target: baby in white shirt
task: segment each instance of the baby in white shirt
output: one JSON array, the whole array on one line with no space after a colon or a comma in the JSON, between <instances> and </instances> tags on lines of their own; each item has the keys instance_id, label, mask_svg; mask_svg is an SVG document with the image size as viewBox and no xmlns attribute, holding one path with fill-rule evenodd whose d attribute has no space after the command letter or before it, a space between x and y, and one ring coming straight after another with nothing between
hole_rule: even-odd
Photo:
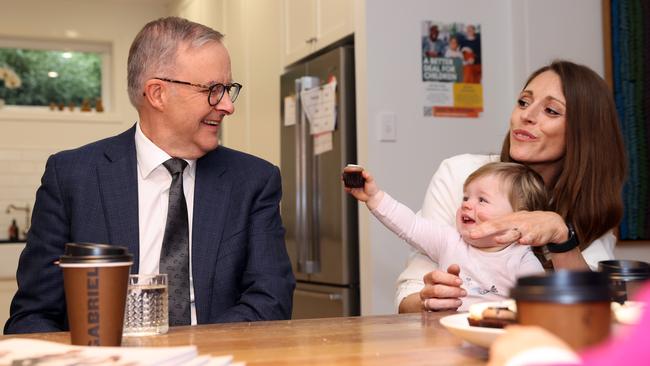
<instances>
[{"instance_id":1,"label":"baby in white shirt","mask_svg":"<svg viewBox=\"0 0 650 366\"><path fill-rule=\"evenodd\" d=\"M530 168L520 164L496 162L487 164L473 172L465 181L463 201L456 214L456 228L417 215L407 207L379 189L371 175L366 171L361 172L366 181L362 188L344 188L359 201L365 202L370 211L388 228L412 246L426 254L444 268L457 263L461 269L459 276L463 282L462 286L468 293L458 311L466 311L471 304L486 301L497 301L507 298L518 277L544 272L542 265L533 253L530 246L513 243L504 245L496 242L494 236L481 240L471 239L469 235L472 229L482 222L498 218L515 211L525 210L532 211L545 209L547 204L547 195L542 178Z\"/></svg>"}]
</instances>

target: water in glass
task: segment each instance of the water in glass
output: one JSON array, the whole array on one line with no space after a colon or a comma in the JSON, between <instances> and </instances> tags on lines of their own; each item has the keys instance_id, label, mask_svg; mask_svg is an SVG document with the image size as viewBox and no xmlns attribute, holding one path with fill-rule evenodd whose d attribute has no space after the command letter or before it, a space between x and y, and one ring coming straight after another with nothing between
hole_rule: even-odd
<instances>
[{"instance_id":1,"label":"water in glass","mask_svg":"<svg viewBox=\"0 0 650 366\"><path fill-rule=\"evenodd\" d=\"M167 333L168 329L168 297L167 274L157 274L155 275L131 275L129 278L129 284L127 294L123 334L125 336L140 336L162 334Z\"/></svg>"}]
</instances>

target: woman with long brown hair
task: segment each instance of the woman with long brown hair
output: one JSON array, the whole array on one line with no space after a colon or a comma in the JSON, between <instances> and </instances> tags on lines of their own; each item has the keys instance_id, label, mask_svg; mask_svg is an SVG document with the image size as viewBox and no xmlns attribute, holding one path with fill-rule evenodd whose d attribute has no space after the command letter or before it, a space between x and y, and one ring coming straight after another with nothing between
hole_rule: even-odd
<instances>
[{"instance_id":1,"label":"woman with long brown hair","mask_svg":"<svg viewBox=\"0 0 650 366\"><path fill-rule=\"evenodd\" d=\"M547 211L520 211L499 219L483 223L472 234L472 238L481 238L493 235L502 243L516 242L536 247L546 264L557 269L595 269L599 261L613 258L613 250L616 240L612 232L622 218L622 188L625 177L626 162L622 137L611 92L602 78L586 66L560 60L538 69L529 78L519 95L511 116L509 130L504 142L501 155L461 155L445 160L433 177L427 192L421 214L447 221L463 195L455 190L471 171L490 161L513 161L527 165L541 175L551 196ZM441 270L435 269L435 264L420 254L415 254L399 278L396 300L400 313L424 310L457 309L468 289L462 289L462 269L455 265Z\"/></svg>"}]
</instances>

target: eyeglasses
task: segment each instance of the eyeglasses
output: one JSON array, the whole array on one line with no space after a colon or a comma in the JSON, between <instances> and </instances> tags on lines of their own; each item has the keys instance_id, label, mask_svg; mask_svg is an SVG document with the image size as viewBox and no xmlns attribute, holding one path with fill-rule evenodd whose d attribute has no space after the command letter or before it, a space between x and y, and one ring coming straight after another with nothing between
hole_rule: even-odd
<instances>
[{"instance_id":1,"label":"eyeglasses","mask_svg":"<svg viewBox=\"0 0 650 366\"><path fill-rule=\"evenodd\" d=\"M196 84L184 81L180 81L166 78L155 77L152 79L155 79L167 82L185 85L187 85L204 89L204 91L208 91L208 102L210 106L216 106L222 99L225 93L227 92L232 102L234 103L238 96L242 88L242 85L238 83L234 83L226 85L220 83L214 84L210 86L201 84Z\"/></svg>"}]
</instances>

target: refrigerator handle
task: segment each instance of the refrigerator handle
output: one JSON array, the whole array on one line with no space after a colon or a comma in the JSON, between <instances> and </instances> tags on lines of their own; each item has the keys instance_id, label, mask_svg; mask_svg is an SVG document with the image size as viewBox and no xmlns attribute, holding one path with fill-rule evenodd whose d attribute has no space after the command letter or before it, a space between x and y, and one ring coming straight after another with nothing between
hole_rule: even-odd
<instances>
[{"instance_id":1,"label":"refrigerator handle","mask_svg":"<svg viewBox=\"0 0 650 366\"><path fill-rule=\"evenodd\" d=\"M298 77L295 81L296 109L296 118L297 124L295 130L296 153L295 157L296 175L296 221L295 232L297 255L298 272L305 272L305 264L307 260L306 239L307 241L307 222L305 217L307 212L306 203L306 176L305 172L306 168L306 162L304 157L306 148L303 137L303 114L300 93L302 89L302 79Z\"/></svg>"},{"instance_id":2,"label":"refrigerator handle","mask_svg":"<svg viewBox=\"0 0 650 366\"><path fill-rule=\"evenodd\" d=\"M318 212L319 208L318 186L317 173L318 169L317 160L314 154L309 122L302 107L302 103L299 96L296 110L299 111L298 119L299 125L297 129L300 153L299 152L300 174L300 189L301 211L299 212L300 240L298 244L298 265L299 271L309 274L320 272L320 257ZM318 87L321 79L314 77L306 76L296 80L297 95L300 95L300 91Z\"/></svg>"},{"instance_id":3,"label":"refrigerator handle","mask_svg":"<svg viewBox=\"0 0 650 366\"><path fill-rule=\"evenodd\" d=\"M305 297L308 297L333 301L342 301L342 295L338 293L335 293L316 291L300 289L294 289L294 295L301 295Z\"/></svg>"},{"instance_id":4,"label":"refrigerator handle","mask_svg":"<svg viewBox=\"0 0 650 366\"><path fill-rule=\"evenodd\" d=\"M311 155L312 161L312 199L312 205L313 209L312 214L312 222L310 226L311 230L311 257L313 272L320 272L320 222L321 202L319 182L319 156L312 153Z\"/></svg>"}]
</instances>

